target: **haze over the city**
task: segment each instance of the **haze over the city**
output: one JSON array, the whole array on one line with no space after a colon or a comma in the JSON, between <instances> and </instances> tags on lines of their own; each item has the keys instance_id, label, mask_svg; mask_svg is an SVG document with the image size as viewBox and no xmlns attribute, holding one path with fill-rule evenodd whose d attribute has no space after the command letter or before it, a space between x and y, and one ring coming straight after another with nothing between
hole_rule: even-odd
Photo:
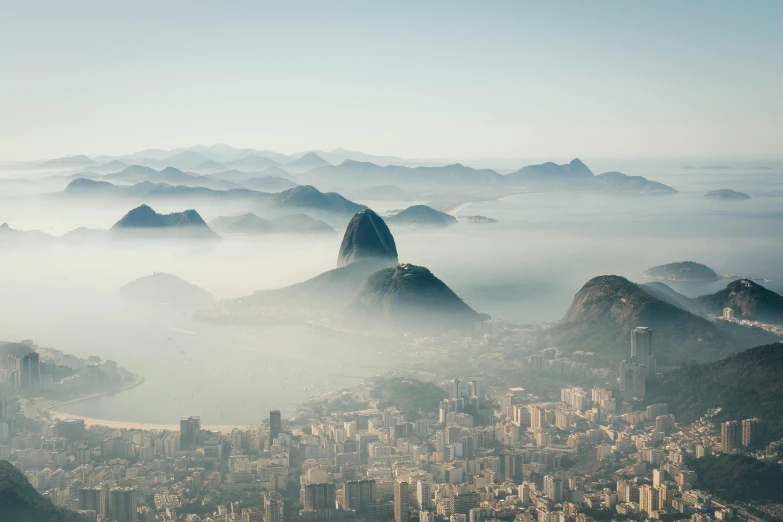
<instances>
[{"instance_id":1,"label":"haze over the city","mask_svg":"<svg viewBox=\"0 0 783 522\"><path fill-rule=\"evenodd\" d=\"M0 8L0 455L0 522L431 522L782 521L783 517L783 154L783 5L779 2L286 2L13 2Z\"/></svg>"}]
</instances>

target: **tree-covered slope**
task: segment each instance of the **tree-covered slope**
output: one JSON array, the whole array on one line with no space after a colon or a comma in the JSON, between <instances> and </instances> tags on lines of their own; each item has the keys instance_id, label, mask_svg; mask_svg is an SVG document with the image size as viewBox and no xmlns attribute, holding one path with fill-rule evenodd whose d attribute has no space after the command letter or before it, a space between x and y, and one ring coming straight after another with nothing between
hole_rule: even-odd
<instances>
[{"instance_id":1,"label":"tree-covered slope","mask_svg":"<svg viewBox=\"0 0 783 522\"><path fill-rule=\"evenodd\" d=\"M706 364L690 365L665 373L649 383L647 400L652 403L664 402L669 404L679 422L684 423L693 421L711 409L720 408L716 421L735 420L757 417L764 422L764 440L783 439L783 344L775 343L749 349L719 361Z\"/></svg>"},{"instance_id":2,"label":"tree-covered slope","mask_svg":"<svg viewBox=\"0 0 783 522\"><path fill-rule=\"evenodd\" d=\"M0 519L4 522L87 522L87 518L70 511L54 507L50 501L39 494L30 484L22 472L6 461L0 461Z\"/></svg>"}]
</instances>

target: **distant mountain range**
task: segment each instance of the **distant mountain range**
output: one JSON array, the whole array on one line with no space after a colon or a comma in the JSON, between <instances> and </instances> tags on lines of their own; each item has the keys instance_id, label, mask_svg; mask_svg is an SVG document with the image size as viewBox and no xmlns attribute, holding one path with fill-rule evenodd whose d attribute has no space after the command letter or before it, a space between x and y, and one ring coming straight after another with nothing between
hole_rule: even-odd
<instances>
[{"instance_id":1,"label":"distant mountain range","mask_svg":"<svg viewBox=\"0 0 783 522\"><path fill-rule=\"evenodd\" d=\"M101 156L90 159L85 156L73 156L49 161L37 167L44 169L74 169L94 166L96 173L107 172L119 164L135 164L160 170L166 167L219 177L219 173L234 170L255 172L274 167L296 174L298 182L313 184L323 189L336 190L357 190L374 186L393 185L405 190L452 190L459 187L506 192L522 190L564 190L595 191L628 194L672 194L678 192L671 187L639 176L631 176L618 172L607 172L596 175L579 159L560 165L550 162L524 167L505 176L492 169L477 169L457 163L453 164L418 160L406 160L391 156L374 156L343 149L336 149L330 152L312 151L289 155L280 154L273 151L235 148L225 145L201 146L169 150L151 149L123 156Z\"/></svg>"},{"instance_id":2,"label":"distant mountain range","mask_svg":"<svg viewBox=\"0 0 783 522\"><path fill-rule=\"evenodd\" d=\"M366 207L352 202L335 193L323 193L311 186L299 186L277 193L268 193L245 189L216 190L203 187L176 186L160 183L143 182L130 186L122 186L103 181L97 181L81 178L77 178L69 183L61 195L66 198L103 198L110 197L141 202L156 199L163 199L184 201L190 204L205 201L241 201L251 205L285 209L295 209L299 211L311 211L344 216L352 215Z\"/></svg>"},{"instance_id":3,"label":"distant mountain range","mask_svg":"<svg viewBox=\"0 0 783 522\"><path fill-rule=\"evenodd\" d=\"M596 175L580 160L576 159L562 166L551 162L525 167L511 174L503 175L491 169L476 169L459 164L429 167L380 166L373 163L345 160L341 165L318 167L299 176L301 180L321 186L336 188L353 188L377 185L395 185L404 189L427 189L462 186L496 190L585 190L633 194L673 194L678 192L672 187L637 176L630 176L617 172L612 172Z\"/></svg>"},{"instance_id":4,"label":"distant mountain range","mask_svg":"<svg viewBox=\"0 0 783 522\"><path fill-rule=\"evenodd\" d=\"M388 222L394 225L428 228L431 227L439 227L443 228L457 223L457 219L449 214L438 211L426 205L414 205L394 215L387 218Z\"/></svg>"}]
</instances>

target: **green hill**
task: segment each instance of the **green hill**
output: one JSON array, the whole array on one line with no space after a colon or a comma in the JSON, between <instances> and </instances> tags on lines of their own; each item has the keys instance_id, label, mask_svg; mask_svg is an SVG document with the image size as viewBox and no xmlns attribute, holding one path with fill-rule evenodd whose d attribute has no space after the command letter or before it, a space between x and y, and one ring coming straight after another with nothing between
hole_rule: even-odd
<instances>
[{"instance_id":1,"label":"green hill","mask_svg":"<svg viewBox=\"0 0 783 522\"><path fill-rule=\"evenodd\" d=\"M636 326L647 326L654 330L654 349L660 366L678 366L684 362L703 362L716 360L740 349L728 342L724 334L709 321L671 304L646 291L642 285L637 285L620 276L610 275L596 277L587 282L575 296L568 311L560 324L550 329L546 343L568 350L583 350L594 351L600 360L617 362L628 357L630 352L630 333Z\"/></svg>"},{"instance_id":2,"label":"green hill","mask_svg":"<svg viewBox=\"0 0 783 522\"><path fill-rule=\"evenodd\" d=\"M215 297L207 291L200 287L171 274L163 273L156 273L139 278L124 285L120 288L120 293L123 297L152 304L198 307L209 305L215 301Z\"/></svg>"},{"instance_id":3,"label":"green hill","mask_svg":"<svg viewBox=\"0 0 783 522\"><path fill-rule=\"evenodd\" d=\"M688 468L696 472L698 479L698 485L723 501L734 502L768 501L779 502L783 501L783 469L779 464L764 462L749 456L739 454L706 456L700 459L690 458L686 461Z\"/></svg>"},{"instance_id":4,"label":"green hill","mask_svg":"<svg viewBox=\"0 0 783 522\"><path fill-rule=\"evenodd\" d=\"M783 297L748 279L739 279L728 284L726 288L714 294L707 295L696 298L695 301L709 313L720 315L725 307L732 308L737 318L743 319L756 320L767 323L783 324Z\"/></svg>"},{"instance_id":5,"label":"green hill","mask_svg":"<svg viewBox=\"0 0 783 522\"><path fill-rule=\"evenodd\" d=\"M4 522L87 522L88 518L71 511L60 508L54 507L50 501L39 494L30 484L22 472L6 461L0 461L0 519Z\"/></svg>"},{"instance_id":6,"label":"green hill","mask_svg":"<svg viewBox=\"0 0 783 522\"><path fill-rule=\"evenodd\" d=\"M409 264L403 264L398 266L381 270L374 273L364 281L352 305L353 318L379 322L407 329L426 330L458 329L473 328L475 322L481 320L481 316L466 304L444 283L426 268Z\"/></svg>"},{"instance_id":7,"label":"green hill","mask_svg":"<svg viewBox=\"0 0 783 522\"><path fill-rule=\"evenodd\" d=\"M690 365L665 373L649 383L647 400L651 403L666 402L673 410L679 423L687 423L696 419L711 409L722 408L715 420L722 421L758 417L765 423L765 440L775 440L783 438L783 410L780 406L783 402L783 344L776 343L749 349L719 361L706 364Z\"/></svg>"}]
</instances>

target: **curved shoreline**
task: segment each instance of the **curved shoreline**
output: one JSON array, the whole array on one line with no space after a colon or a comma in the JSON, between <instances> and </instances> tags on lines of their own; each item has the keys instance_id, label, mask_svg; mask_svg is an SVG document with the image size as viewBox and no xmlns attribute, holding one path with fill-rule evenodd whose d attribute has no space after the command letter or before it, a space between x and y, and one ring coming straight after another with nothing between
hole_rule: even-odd
<instances>
[{"instance_id":1,"label":"curved shoreline","mask_svg":"<svg viewBox=\"0 0 783 522\"><path fill-rule=\"evenodd\" d=\"M57 403L47 408L36 410L39 415L51 419L62 418L79 419L84 421L86 426L102 426L111 428L122 429L163 430L178 431L181 427L177 424L149 423L130 421L99 419L60 411L59 408L96 398L130 390L144 383L146 379L142 376L137 376L133 383L119 389L100 392ZM223 432L229 432L235 428L243 429L250 425L203 425L202 428Z\"/></svg>"}]
</instances>

